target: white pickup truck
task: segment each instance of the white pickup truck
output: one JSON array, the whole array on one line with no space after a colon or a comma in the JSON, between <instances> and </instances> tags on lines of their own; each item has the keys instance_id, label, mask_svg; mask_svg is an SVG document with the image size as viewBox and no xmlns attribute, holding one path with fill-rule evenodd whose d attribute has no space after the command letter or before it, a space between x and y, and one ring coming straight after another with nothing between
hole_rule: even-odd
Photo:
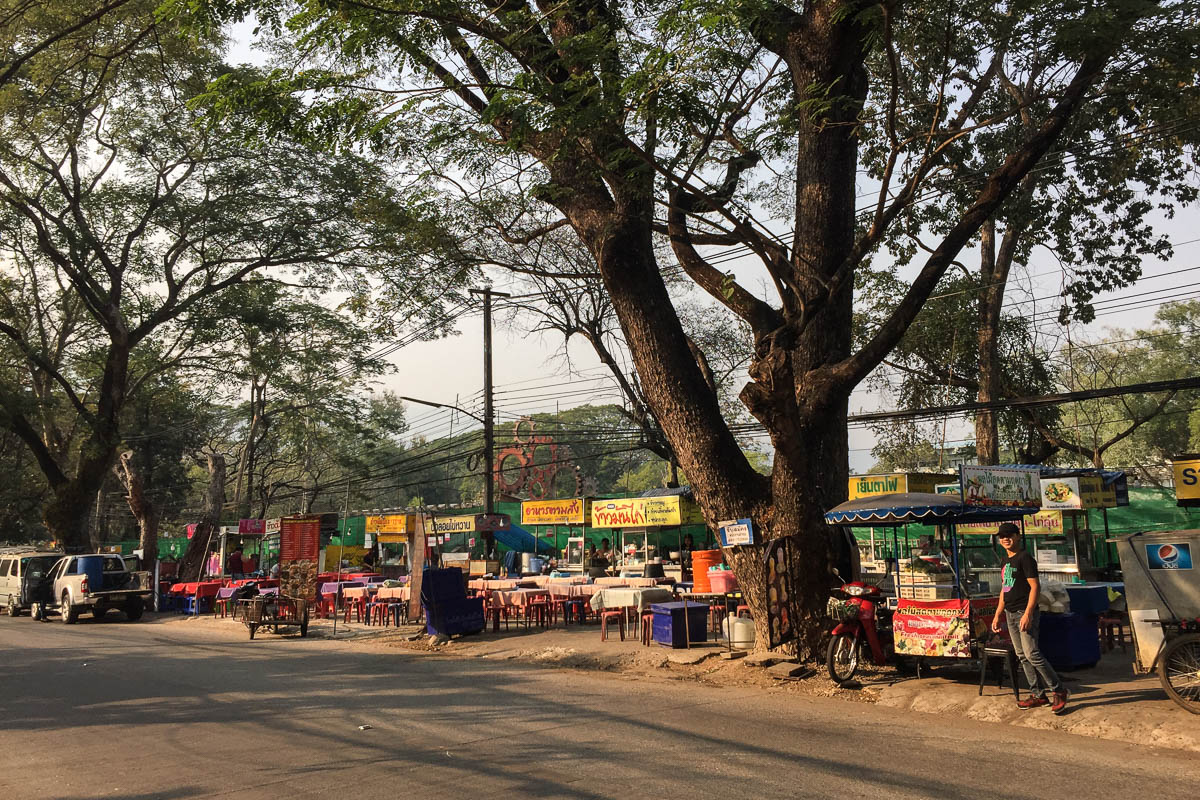
<instances>
[{"instance_id":1,"label":"white pickup truck","mask_svg":"<svg viewBox=\"0 0 1200 800\"><path fill-rule=\"evenodd\" d=\"M53 568L47 577L46 606L58 609L64 622L70 625L76 621L80 612L87 609L95 619L102 619L109 609L121 609L131 622L142 618L146 600L151 594L150 575L146 572L130 572L121 556L113 554L65 555ZM47 607L34 610L34 616L44 618Z\"/></svg>"}]
</instances>

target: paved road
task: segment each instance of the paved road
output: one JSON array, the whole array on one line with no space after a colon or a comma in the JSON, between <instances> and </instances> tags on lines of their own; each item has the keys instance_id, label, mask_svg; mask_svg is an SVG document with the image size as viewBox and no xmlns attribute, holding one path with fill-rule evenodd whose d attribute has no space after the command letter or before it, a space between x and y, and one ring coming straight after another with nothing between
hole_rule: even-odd
<instances>
[{"instance_id":1,"label":"paved road","mask_svg":"<svg viewBox=\"0 0 1200 800\"><path fill-rule=\"evenodd\" d=\"M1200 769L1194 755L984 723L752 689L721 689L682 682L537 668L483 659L459 660L341 642L263 636L249 643L241 626L182 622L35 623L27 617L0 620L0 798L336 798L645 797L1084 798L1195 798Z\"/></svg>"}]
</instances>

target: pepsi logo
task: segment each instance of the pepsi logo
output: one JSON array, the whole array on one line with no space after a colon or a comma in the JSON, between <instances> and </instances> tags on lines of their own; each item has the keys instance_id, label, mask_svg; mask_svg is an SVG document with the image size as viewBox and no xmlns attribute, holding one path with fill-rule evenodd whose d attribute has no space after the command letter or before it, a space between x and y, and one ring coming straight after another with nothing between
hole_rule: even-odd
<instances>
[{"instance_id":1,"label":"pepsi logo","mask_svg":"<svg viewBox=\"0 0 1200 800\"><path fill-rule=\"evenodd\" d=\"M1164 564L1174 564L1180 559L1180 550L1175 544L1164 544L1159 547L1158 554L1159 560Z\"/></svg>"}]
</instances>

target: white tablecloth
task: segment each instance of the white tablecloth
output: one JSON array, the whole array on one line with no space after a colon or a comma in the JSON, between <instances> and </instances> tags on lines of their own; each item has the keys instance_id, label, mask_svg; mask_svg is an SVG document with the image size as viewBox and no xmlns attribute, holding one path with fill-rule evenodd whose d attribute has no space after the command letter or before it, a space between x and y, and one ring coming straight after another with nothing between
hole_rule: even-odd
<instances>
[{"instance_id":1,"label":"white tablecloth","mask_svg":"<svg viewBox=\"0 0 1200 800\"><path fill-rule=\"evenodd\" d=\"M646 610L651 604L670 601L674 599L674 593L669 589L654 587L605 587L592 595L590 602L592 609L598 611L605 609L617 609L631 607L636 607L639 612Z\"/></svg>"}]
</instances>

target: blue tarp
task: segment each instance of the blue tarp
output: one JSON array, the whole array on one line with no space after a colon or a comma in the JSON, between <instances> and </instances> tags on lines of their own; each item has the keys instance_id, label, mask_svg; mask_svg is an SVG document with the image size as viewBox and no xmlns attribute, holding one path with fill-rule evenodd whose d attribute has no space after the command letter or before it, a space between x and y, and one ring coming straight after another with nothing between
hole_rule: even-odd
<instances>
[{"instance_id":1,"label":"blue tarp","mask_svg":"<svg viewBox=\"0 0 1200 800\"><path fill-rule=\"evenodd\" d=\"M508 529L495 531L494 536L496 541L508 549L521 552L539 552L555 554L555 549L553 543L536 537L525 529L514 523Z\"/></svg>"}]
</instances>

